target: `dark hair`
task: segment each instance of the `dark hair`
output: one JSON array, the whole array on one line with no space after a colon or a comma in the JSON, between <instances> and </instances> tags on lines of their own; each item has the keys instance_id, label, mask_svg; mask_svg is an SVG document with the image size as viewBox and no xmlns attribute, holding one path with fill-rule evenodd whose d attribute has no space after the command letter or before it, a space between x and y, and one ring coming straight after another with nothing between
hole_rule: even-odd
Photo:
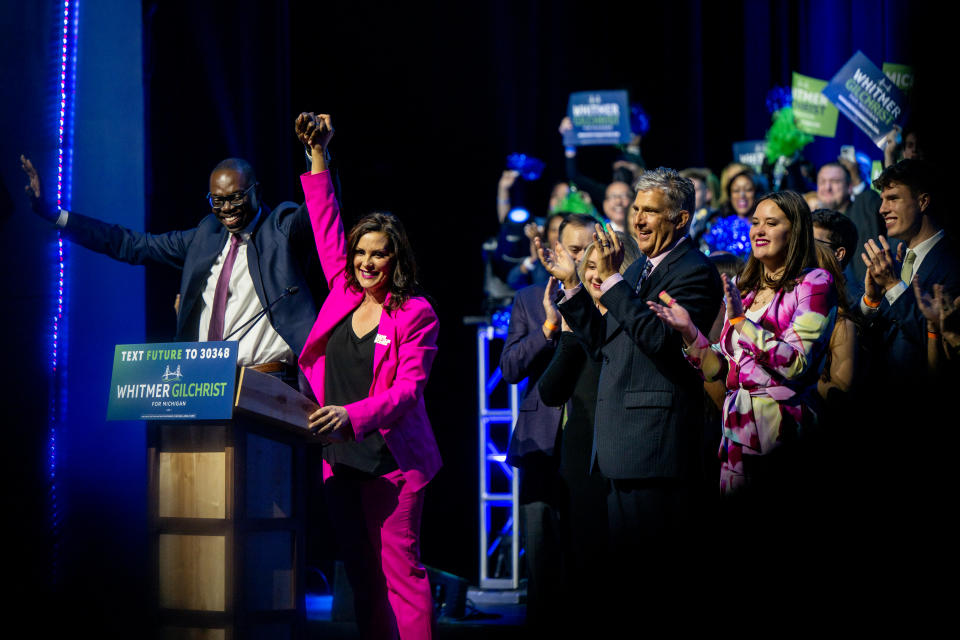
<instances>
[{"instance_id":1,"label":"dark hair","mask_svg":"<svg viewBox=\"0 0 960 640\"><path fill-rule=\"evenodd\" d=\"M753 171L748 169L734 174L727 183L726 188L726 201L723 205L724 209L722 213L724 217L737 214L732 204L732 190L734 182L740 177L745 177L750 181L753 186L755 192L753 208L743 217L748 217L752 216L759 201L758 197L762 191L761 186L756 175Z\"/></svg>"},{"instance_id":2,"label":"dark hair","mask_svg":"<svg viewBox=\"0 0 960 640\"><path fill-rule=\"evenodd\" d=\"M594 229L594 225L598 223L598 220L589 215L581 214L575 214L571 213L566 215L558 230L558 241L562 240L562 235L565 228L570 225L587 228L588 229Z\"/></svg>"},{"instance_id":3,"label":"dark hair","mask_svg":"<svg viewBox=\"0 0 960 640\"><path fill-rule=\"evenodd\" d=\"M936 207L941 184L940 176L937 167L927 160L915 159L904 159L886 168L873 183L874 187L881 191L888 188L894 184L904 185L910 189L911 194L915 197L922 193L929 194L932 206Z\"/></svg>"},{"instance_id":4,"label":"dark hair","mask_svg":"<svg viewBox=\"0 0 960 640\"><path fill-rule=\"evenodd\" d=\"M403 225L397 217L388 212L374 212L363 217L356 223L347 235L347 260L345 269L346 285L355 291L363 290L356 278L353 261L360 239L367 233L381 232L387 236L390 249L395 255L388 285L391 300L384 306L389 310L399 309L411 297L420 294L417 278L417 270L413 252Z\"/></svg>"},{"instance_id":5,"label":"dark hair","mask_svg":"<svg viewBox=\"0 0 960 640\"><path fill-rule=\"evenodd\" d=\"M811 217L813 226L827 231L832 245L842 246L846 250L844 260L839 266L844 269L856 253L858 242L858 233L855 225L849 217L834 210L821 208L812 212Z\"/></svg>"},{"instance_id":6,"label":"dark hair","mask_svg":"<svg viewBox=\"0 0 960 640\"><path fill-rule=\"evenodd\" d=\"M714 265L720 274L724 274L732 279L738 277L744 268L744 260L738 256L732 253L724 251L714 251L707 257Z\"/></svg>"},{"instance_id":7,"label":"dark hair","mask_svg":"<svg viewBox=\"0 0 960 640\"><path fill-rule=\"evenodd\" d=\"M757 207L765 201L770 201L783 212L790 224L790 234L784 271L780 278L774 281L768 278L761 262L751 253L745 266L738 284L741 291L756 291L762 286L770 286L776 291L780 290L791 291L802 277L805 270L817 267L817 264L810 209L803 197L795 191L777 191L762 197L757 203Z\"/></svg>"},{"instance_id":8,"label":"dark hair","mask_svg":"<svg viewBox=\"0 0 960 640\"><path fill-rule=\"evenodd\" d=\"M255 184L256 178L252 165L245 160L238 158L227 158L218 163L211 172L211 176L219 171L225 170L236 171L240 172L247 180L248 184Z\"/></svg>"}]
</instances>

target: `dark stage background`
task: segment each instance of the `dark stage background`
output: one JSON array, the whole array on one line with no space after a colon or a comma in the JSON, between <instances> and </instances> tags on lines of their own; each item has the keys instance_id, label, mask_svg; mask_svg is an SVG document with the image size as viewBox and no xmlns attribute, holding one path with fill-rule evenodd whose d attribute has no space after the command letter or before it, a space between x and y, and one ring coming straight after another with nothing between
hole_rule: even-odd
<instances>
[{"instance_id":1,"label":"dark stage background","mask_svg":"<svg viewBox=\"0 0 960 640\"><path fill-rule=\"evenodd\" d=\"M81 42L142 37L142 48L124 52L90 50L83 60L97 71L78 89L77 142L88 145L77 189L95 192L85 213L155 232L192 227L205 213L209 171L222 157L243 156L255 165L267 204L303 199L297 176L305 167L303 153L292 132L294 117L302 110L331 112L337 132L331 148L342 185L342 207L347 224L372 209L389 209L403 218L414 244L426 289L435 297L441 321L440 349L427 391L427 404L446 465L428 490L422 537L424 563L478 580L475 331L460 320L481 310L483 269L480 244L496 232L495 189L507 153L524 151L548 162L544 178L527 186L523 198L534 213L543 213L550 184L564 177L558 128L570 91L624 88L647 109L652 126L642 148L648 165L723 167L730 159L732 141L762 138L771 121L763 100L771 86L789 86L791 71L827 79L859 48L874 61L916 65L915 113L935 126L949 120L937 44L950 42L934 11L904 2L720 2L623 3L595 2L372 3L235 0L231 2L143 1L141 24L93 19L115 13L111 3L90 0L82 7ZM3 101L4 126L16 124L3 147L4 276L12 304L28 307L25 319L5 313L4 336L22 336L11 355L28 369L10 396L23 399L12 423L13 451L23 452L9 466L25 481L15 503L25 516L22 536L35 584L43 587L49 555L45 464L46 387L22 380L42 381L47 298L35 292L49 281L47 230L28 213L15 156L21 151L50 152L49 87L36 79L51 70L51 49L35 43L56 36L52 9L4 10L4 86L23 86L23 100ZM86 497L66 505L61 551L73 569L63 577L63 590L82 598L76 615L106 616L102 602L116 601L118 610L143 603L145 562L144 526L142 425L130 424L122 438L104 427L98 404L77 414L62 429L75 438L113 439L111 459L136 461L107 473L75 472ZM180 274L161 268L147 267L144 286L113 285L114 278L141 278L138 269L118 264L105 278L94 271L104 262L76 248L70 317L82 324L105 314L115 323L105 342L165 341L174 334L173 302ZM817 140L805 154L818 164L833 158L847 142L880 157L867 138L841 117L836 138ZM68 365L77 399L102 394L107 382L82 351ZM584 171L605 181L613 155L602 148L581 153ZM331 540L318 517L309 557L327 568ZM129 527L113 533L123 545L90 544L102 521L129 521ZM116 495L118 482L133 494L106 515L89 505L100 497ZM119 77L143 86L143 96L109 92ZM79 445L62 453L67 468L84 450ZM83 589L96 573L98 592ZM71 330L71 341L85 343L85 335Z\"/></svg>"}]
</instances>

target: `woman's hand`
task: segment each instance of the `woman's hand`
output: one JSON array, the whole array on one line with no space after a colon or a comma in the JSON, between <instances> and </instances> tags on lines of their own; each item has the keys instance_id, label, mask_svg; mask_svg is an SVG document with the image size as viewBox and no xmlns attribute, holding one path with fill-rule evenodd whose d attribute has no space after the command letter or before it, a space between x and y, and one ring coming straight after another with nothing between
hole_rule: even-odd
<instances>
[{"instance_id":1,"label":"woman's hand","mask_svg":"<svg viewBox=\"0 0 960 640\"><path fill-rule=\"evenodd\" d=\"M659 304L653 301L647 301L648 307L668 326L679 332L687 346L694 344L697 338L698 330L692 321L688 311L665 291L661 291L659 297L663 304Z\"/></svg>"},{"instance_id":2,"label":"woman's hand","mask_svg":"<svg viewBox=\"0 0 960 640\"><path fill-rule=\"evenodd\" d=\"M595 224L594 240L595 244L594 253L596 257L598 276L605 281L611 276L618 273L624 257L624 249L617 235L612 231L607 231L599 224Z\"/></svg>"},{"instance_id":3,"label":"woman's hand","mask_svg":"<svg viewBox=\"0 0 960 640\"><path fill-rule=\"evenodd\" d=\"M312 162L311 173L319 173L327 169L327 147L334 134L331 118L329 114L318 114L303 112L297 118L295 124L295 131L301 143L310 149Z\"/></svg>"},{"instance_id":4,"label":"woman's hand","mask_svg":"<svg viewBox=\"0 0 960 640\"><path fill-rule=\"evenodd\" d=\"M740 317L744 315L744 311L742 299L740 292L733 279L722 273L725 302L728 312L727 317L732 319Z\"/></svg>"},{"instance_id":5,"label":"woman's hand","mask_svg":"<svg viewBox=\"0 0 960 640\"><path fill-rule=\"evenodd\" d=\"M352 439L353 433L350 427L350 418L345 408L341 406L328 405L319 409L309 416L309 430L326 443L345 442Z\"/></svg>"},{"instance_id":6,"label":"woman's hand","mask_svg":"<svg viewBox=\"0 0 960 640\"><path fill-rule=\"evenodd\" d=\"M550 275L562 282L565 288L572 289L580 284L575 262L568 252L557 241L554 252L544 248L540 238L535 238L534 241L536 245L538 258Z\"/></svg>"}]
</instances>

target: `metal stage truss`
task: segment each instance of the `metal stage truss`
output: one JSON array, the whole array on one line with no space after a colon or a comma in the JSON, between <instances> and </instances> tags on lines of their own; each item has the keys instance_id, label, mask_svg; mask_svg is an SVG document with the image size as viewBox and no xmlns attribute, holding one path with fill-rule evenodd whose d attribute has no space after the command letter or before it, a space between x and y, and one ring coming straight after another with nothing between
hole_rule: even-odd
<instances>
[{"instance_id":1,"label":"metal stage truss","mask_svg":"<svg viewBox=\"0 0 960 640\"><path fill-rule=\"evenodd\" d=\"M507 385L503 380L499 366L491 368L491 345L494 340L502 340L506 338L509 313L502 311L495 315L493 323L477 326L479 471L480 547L480 589L518 589L520 584L519 487L519 473L506 462L507 447L518 415L519 403L526 380L519 385ZM502 399L505 386L507 407L493 407L495 395Z\"/></svg>"}]
</instances>

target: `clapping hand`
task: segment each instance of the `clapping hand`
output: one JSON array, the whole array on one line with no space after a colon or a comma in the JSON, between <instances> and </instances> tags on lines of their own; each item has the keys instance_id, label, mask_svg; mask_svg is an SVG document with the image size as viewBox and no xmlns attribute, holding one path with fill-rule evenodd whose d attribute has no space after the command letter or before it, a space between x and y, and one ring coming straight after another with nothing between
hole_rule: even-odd
<instances>
[{"instance_id":1,"label":"clapping hand","mask_svg":"<svg viewBox=\"0 0 960 640\"><path fill-rule=\"evenodd\" d=\"M553 301L554 297L557 293L557 280L552 276L548 279L542 301L545 312L545 322L543 329L545 337L549 339L560 325L561 317L557 308ZM548 330L547 323L556 328L553 330Z\"/></svg>"},{"instance_id":2,"label":"clapping hand","mask_svg":"<svg viewBox=\"0 0 960 640\"><path fill-rule=\"evenodd\" d=\"M598 276L604 281L611 276L618 273L624 257L624 248L616 234L611 231L605 231L601 224L596 224L594 236L595 246L594 254L597 264Z\"/></svg>"},{"instance_id":3,"label":"clapping hand","mask_svg":"<svg viewBox=\"0 0 960 640\"><path fill-rule=\"evenodd\" d=\"M575 262L572 257L558 241L553 252L543 247L541 238L535 238L534 241L536 245L538 258L549 274L561 282L565 288L572 289L580 284Z\"/></svg>"},{"instance_id":4,"label":"clapping hand","mask_svg":"<svg viewBox=\"0 0 960 640\"><path fill-rule=\"evenodd\" d=\"M903 250L903 243L898 248L898 254L895 260L885 237L879 235L879 245L871 238L864 246L865 251L860 255L867 268L867 275L865 279L865 291L870 298L874 300L878 299L880 294L884 293L900 281L900 274Z\"/></svg>"},{"instance_id":5,"label":"clapping hand","mask_svg":"<svg viewBox=\"0 0 960 640\"><path fill-rule=\"evenodd\" d=\"M679 332L687 345L693 345L697 339L698 330L692 321L688 311L665 291L661 291L659 297L663 304L652 301L647 301L648 307L668 326Z\"/></svg>"},{"instance_id":6,"label":"clapping hand","mask_svg":"<svg viewBox=\"0 0 960 640\"><path fill-rule=\"evenodd\" d=\"M341 406L328 405L319 409L309 416L309 430L325 443L345 442L352 439L353 433L350 427L350 418L345 408Z\"/></svg>"},{"instance_id":7,"label":"clapping hand","mask_svg":"<svg viewBox=\"0 0 960 640\"><path fill-rule=\"evenodd\" d=\"M744 315L744 309L741 294L733 279L725 274L722 274L725 301L728 314L728 318L732 319L740 317Z\"/></svg>"}]
</instances>

